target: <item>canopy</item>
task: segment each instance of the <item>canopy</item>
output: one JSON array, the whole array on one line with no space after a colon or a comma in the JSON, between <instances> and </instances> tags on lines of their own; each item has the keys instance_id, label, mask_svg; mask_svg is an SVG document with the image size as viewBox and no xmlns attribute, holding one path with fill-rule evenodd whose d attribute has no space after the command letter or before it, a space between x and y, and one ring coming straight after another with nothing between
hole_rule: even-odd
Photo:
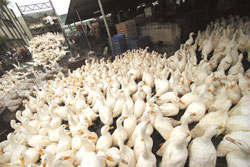
<instances>
[{"instance_id":1,"label":"canopy","mask_svg":"<svg viewBox=\"0 0 250 167\"><path fill-rule=\"evenodd\" d=\"M70 24L74 22L79 21L78 17L76 13L76 9L78 11L81 18L83 20L98 16L101 16L101 12L97 12L101 10L100 9L98 4L98 0L71 0L68 12L67 18L65 24ZM101 0L104 10L106 14L111 13L112 10L114 10L118 11L124 9L126 9L132 6L137 6L145 2L153 2L156 0Z\"/></svg>"}]
</instances>

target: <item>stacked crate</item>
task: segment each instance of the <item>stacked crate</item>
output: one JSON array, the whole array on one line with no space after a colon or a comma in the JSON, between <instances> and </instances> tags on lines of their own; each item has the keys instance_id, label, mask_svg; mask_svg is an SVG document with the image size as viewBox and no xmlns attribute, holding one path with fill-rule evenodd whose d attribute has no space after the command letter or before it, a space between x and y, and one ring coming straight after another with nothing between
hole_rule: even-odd
<instances>
[{"instance_id":1,"label":"stacked crate","mask_svg":"<svg viewBox=\"0 0 250 167\"><path fill-rule=\"evenodd\" d=\"M115 55L119 55L125 52L126 50L127 52L127 46L126 39L124 34L120 34L118 35L114 35L112 38L114 48L115 52ZM109 43L110 45L110 40Z\"/></svg>"},{"instance_id":2,"label":"stacked crate","mask_svg":"<svg viewBox=\"0 0 250 167\"><path fill-rule=\"evenodd\" d=\"M135 20L131 19L133 20L129 20L118 24L116 24L117 33L120 34L124 34L126 38L126 39L133 38L137 37L137 30L135 22Z\"/></svg>"}]
</instances>

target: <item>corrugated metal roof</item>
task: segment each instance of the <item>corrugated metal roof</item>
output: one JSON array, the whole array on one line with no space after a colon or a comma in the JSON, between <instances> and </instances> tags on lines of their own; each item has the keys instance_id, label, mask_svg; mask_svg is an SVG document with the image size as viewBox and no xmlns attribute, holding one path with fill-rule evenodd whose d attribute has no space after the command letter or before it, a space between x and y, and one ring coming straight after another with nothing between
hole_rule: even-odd
<instances>
[{"instance_id":1,"label":"corrugated metal roof","mask_svg":"<svg viewBox=\"0 0 250 167\"><path fill-rule=\"evenodd\" d=\"M98 0L71 0L68 12L67 18L65 24L70 24L76 21L79 21L78 16L77 18L76 10L78 11L81 18L83 20L98 16L99 16L102 14L99 12L95 14L93 13L99 11L100 9L99 10ZM129 6L136 6L141 4L144 2L152 2L156 0L101 0L104 10L105 14L111 13L112 10L115 10L120 11L118 10L129 8Z\"/></svg>"}]
</instances>

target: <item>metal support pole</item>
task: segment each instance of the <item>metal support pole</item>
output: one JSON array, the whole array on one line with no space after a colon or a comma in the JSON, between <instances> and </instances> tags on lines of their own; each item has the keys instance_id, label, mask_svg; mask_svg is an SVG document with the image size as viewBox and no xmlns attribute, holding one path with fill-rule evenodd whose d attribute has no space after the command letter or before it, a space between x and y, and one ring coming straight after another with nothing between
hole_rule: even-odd
<instances>
[{"instance_id":1,"label":"metal support pole","mask_svg":"<svg viewBox=\"0 0 250 167\"><path fill-rule=\"evenodd\" d=\"M92 49L92 48L87 36L87 33L86 35L85 29L79 14L77 9L76 8L76 12L79 20L81 24L82 29L86 38L88 45L90 49L91 51Z\"/></svg>"},{"instance_id":2,"label":"metal support pole","mask_svg":"<svg viewBox=\"0 0 250 167\"><path fill-rule=\"evenodd\" d=\"M106 29L110 42L112 51L113 51L113 55L115 55L115 51L114 48L113 43L110 32L107 22L105 14L103 8L101 1L102 0L98 0L98 3L103 17Z\"/></svg>"}]
</instances>

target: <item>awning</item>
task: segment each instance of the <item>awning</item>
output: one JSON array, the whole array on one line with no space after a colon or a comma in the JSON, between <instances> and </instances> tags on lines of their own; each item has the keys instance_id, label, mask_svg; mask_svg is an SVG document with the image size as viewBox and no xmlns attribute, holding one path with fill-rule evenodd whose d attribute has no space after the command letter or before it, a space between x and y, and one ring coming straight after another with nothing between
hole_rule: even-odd
<instances>
[{"instance_id":1,"label":"awning","mask_svg":"<svg viewBox=\"0 0 250 167\"><path fill-rule=\"evenodd\" d=\"M97 0L71 0L68 12L67 19L66 18L65 24L70 24L74 22L79 21L78 16L77 18L76 10L78 11L81 18L83 20L99 16L101 16L101 12L97 12L101 10L100 9ZM145 2L153 2L156 0L101 0L104 10L106 14L111 13L112 10L114 10L118 11L124 9L126 9L132 6L137 6Z\"/></svg>"}]
</instances>

